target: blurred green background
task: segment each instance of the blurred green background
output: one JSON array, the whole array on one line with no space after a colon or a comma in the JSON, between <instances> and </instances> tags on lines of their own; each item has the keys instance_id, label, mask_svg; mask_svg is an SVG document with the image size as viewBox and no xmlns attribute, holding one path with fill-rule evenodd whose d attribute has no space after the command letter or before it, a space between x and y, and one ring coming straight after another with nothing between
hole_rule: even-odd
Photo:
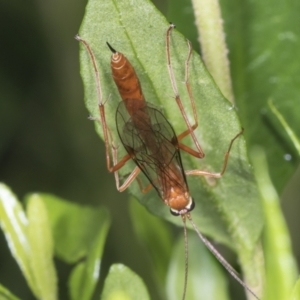
<instances>
[{"instance_id":1,"label":"blurred green background","mask_svg":"<svg viewBox=\"0 0 300 300\"><path fill-rule=\"evenodd\" d=\"M114 177L107 172L105 160L103 143L95 133L93 122L87 119L88 113L84 105L82 84L79 73L78 44L73 38L78 31L84 12L86 1L50 1L32 0L22 1L14 0L8 1L0 0L0 157L0 180L10 186L21 200L28 192L43 192L52 193L71 201L89 205L105 205L111 211L112 223L104 256L104 272L112 262L122 262L139 274L151 287L152 277L146 270L145 261L152 262L134 236L128 210L127 192L121 194L116 191ZM24 279L9 251L7 244L1 231L0 236L0 282L22 299L33 299ZM299 188L300 172L299 168L282 193L283 207L291 232L295 254L299 261L300 252L300 240L297 233L300 197ZM178 31L188 32L188 38L196 41L196 30L192 27L194 19L190 18L190 23L186 23L185 28L179 26ZM64 284L71 268L58 261L60 283ZM165 14L168 9L168 1L156 1L159 9ZM60 285L61 299L66 299L66 285ZM182 10L179 14L178 19L183 13L193 15L191 10ZM169 20L175 23L178 20Z\"/></svg>"},{"instance_id":2,"label":"blurred green background","mask_svg":"<svg viewBox=\"0 0 300 300\"><path fill-rule=\"evenodd\" d=\"M123 262L151 283L151 275L145 271L145 257L145 249L141 247L135 238L129 217L128 198L127 192L121 193L117 192L113 175L107 172L103 144L95 132L93 121L88 120L89 115L84 105L82 83L79 72L79 43L73 38L78 31L83 17L86 1L44 1L36 0L20 1L16 0L8 1L0 0L0 58L0 180L10 186L21 200L29 192L43 192L52 193L71 201L87 205L104 205L111 211L112 223L105 252L103 272L107 272L108 267L115 262ZM10 253L2 231L0 235L0 282L22 299L34 299L16 263ZM59 269L60 287L60 299L67 299L66 283L71 267L55 261Z\"/></svg>"}]
</instances>

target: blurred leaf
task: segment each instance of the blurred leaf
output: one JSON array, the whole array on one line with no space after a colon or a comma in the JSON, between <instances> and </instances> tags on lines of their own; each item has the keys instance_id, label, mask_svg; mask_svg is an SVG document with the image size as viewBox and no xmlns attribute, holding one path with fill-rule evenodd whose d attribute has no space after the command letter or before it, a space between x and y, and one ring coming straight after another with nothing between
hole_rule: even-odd
<instances>
[{"instance_id":1,"label":"blurred leaf","mask_svg":"<svg viewBox=\"0 0 300 300\"><path fill-rule=\"evenodd\" d=\"M294 286L292 293L292 295L291 300L300 300L300 280L299 277L295 285Z\"/></svg>"},{"instance_id":2,"label":"blurred leaf","mask_svg":"<svg viewBox=\"0 0 300 300\"><path fill-rule=\"evenodd\" d=\"M48 194L38 194L43 200L47 208L48 214L52 229L55 249L55 253L59 258L68 263L73 263L84 257L91 251L91 246L99 234L99 228L107 226L108 218L107 212L102 208L97 207L81 206L67 201L55 196Z\"/></svg>"},{"instance_id":3,"label":"blurred leaf","mask_svg":"<svg viewBox=\"0 0 300 300\"><path fill-rule=\"evenodd\" d=\"M140 277L137 275L127 267L121 264L115 264L110 267L109 273L105 280L103 292L101 298L103 300L145 300L150 299L147 289L144 284Z\"/></svg>"},{"instance_id":4,"label":"blurred leaf","mask_svg":"<svg viewBox=\"0 0 300 300\"><path fill-rule=\"evenodd\" d=\"M227 288L227 281L225 280L224 273L221 266L204 245L199 238L194 232L188 232L189 254L188 284L187 289L186 299L193 300L216 300L214 299L222 300L229 299ZM172 252L167 281L167 295L169 300L173 300L182 299L184 280L185 267L184 250L184 239L182 236L178 241Z\"/></svg>"},{"instance_id":5,"label":"blurred leaf","mask_svg":"<svg viewBox=\"0 0 300 300\"><path fill-rule=\"evenodd\" d=\"M31 255L31 247L30 242L27 235L28 225L28 221L22 206L15 196L7 186L1 183L0 186L0 214L1 226L6 238L8 245L13 256L16 260L23 274L26 279L29 286L35 295L39 295L39 291L35 284L34 279L32 275L31 268L31 263L30 259Z\"/></svg>"},{"instance_id":6,"label":"blurred leaf","mask_svg":"<svg viewBox=\"0 0 300 300\"><path fill-rule=\"evenodd\" d=\"M292 289L296 280L297 272L297 265L292 252L291 242L287 226L286 224L280 207L279 198L269 176L266 156L264 152L261 148L257 147L251 153L254 165L255 173L259 187L263 202L265 218L265 226L263 234L264 249L266 265L266 282L265 295L264 299L290 299Z\"/></svg>"},{"instance_id":7,"label":"blurred leaf","mask_svg":"<svg viewBox=\"0 0 300 300\"><path fill-rule=\"evenodd\" d=\"M51 230L47 214L46 208L41 198L38 194L33 194L28 198L27 207L28 227L27 231L28 235L28 239L31 246L30 261L31 270L39 293L39 299L48 300L53 300L57 299L57 279L56 272L53 260L54 253L53 252L54 248L53 243Z\"/></svg>"},{"instance_id":8,"label":"blurred leaf","mask_svg":"<svg viewBox=\"0 0 300 300\"><path fill-rule=\"evenodd\" d=\"M285 119L289 121L289 125L296 135L300 136L299 102L300 84L300 65L294 62L300 51L300 22L299 15L300 1L275 1L269 0L263 1L257 0L245 1L227 0L219 2L222 6L226 36L229 48L229 54L234 87L237 103L245 131L245 136L250 147L257 144L261 145L266 152L272 180L277 190L281 191L297 165L299 160L296 151L281 137L285 135L284 129L275 128L270 119L270 114L264 114L268 111L267 100L272 99L275 106ZM285 160L286 154L292 155L292 161Z\"/></svg>"},{"instance_id":9,"label":"blurred leaf","mask_svg":"<svg viewBox=\"0 0 300 300\"><path fill-rule=\"evenodd\" d=\"M70 293L72 299L91 299L94 290L99 278L101 259L110 222L108 212L102 208L96 207L81 206L48 194L40 194L41 199L43 200L47 208L53 232L56 252L59 257L68 263L74 263L85 257L84 261L75 266L69 281Z\"/></svg>"},{"instance_id":10,"label":"blurred leaf","mask_svg":"<svg viewBox=\"0 0 300 300\"><path fill-rule=\"evenodd\" d=\"M172 234L166 223L160 219L152 215L143 207L132 197L130 203L130 213L134 228L137 236L149 253L151 258L152 271L155 279L158 285L163 289L165 285L165 280L169 261L170 253L172 250Z\"/></svg>"},{"instance_id":11,"label":"blurred leaf","mask_svg":"<svg viewBox=\"0 0 300 300\"><path fill-rule=\"evenodd\" d=\"M91 299L96 285L98 281L100 273L100 266L101 268L103 250L105 245L106 238L110 224L108 214L104 219L102 216L102 222L101 226L98 226L98 235L94 237L94 241L90 243L89 250L85 261L80 263L76 266L72 272L69 282L70 291L71 295L71 299L76 300L76 299L80 300Z\"/></svg>"},{"instance_id":12,"label":"blurred leaf","mask_svg":"<svg viewBox=\"0 0 300 300\"><path fill-rule=\"evenodd\" d=\"M20 300L19 298L14 295L2 285L0 283L0 300Z\"/></svg>"}]
</instances>

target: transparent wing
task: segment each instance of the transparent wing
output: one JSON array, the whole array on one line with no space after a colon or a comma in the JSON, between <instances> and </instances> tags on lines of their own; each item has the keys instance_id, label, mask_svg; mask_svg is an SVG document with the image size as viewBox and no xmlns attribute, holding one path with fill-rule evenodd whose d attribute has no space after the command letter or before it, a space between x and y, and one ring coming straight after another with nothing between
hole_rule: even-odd
<instances>
[{"instance_id":1,"label":"transparent wing","mask_svg":"<svg viewBox=\"0 0 300 300\"><path fill-rule=\"evenodd\" d=\"M180 152L177 146L178 143L176 135L171 125L159 110L145 102L139 109L135 109L133 114L128 114L128 103L121 102L118 107L116 115L116 121L118 133L121 141L127 151L135 162L147 177L151 183L157 190L162 199L165 185L180 186L183 182L186 186L186 181L181 159Z\"/></svg>"}]
</instances>

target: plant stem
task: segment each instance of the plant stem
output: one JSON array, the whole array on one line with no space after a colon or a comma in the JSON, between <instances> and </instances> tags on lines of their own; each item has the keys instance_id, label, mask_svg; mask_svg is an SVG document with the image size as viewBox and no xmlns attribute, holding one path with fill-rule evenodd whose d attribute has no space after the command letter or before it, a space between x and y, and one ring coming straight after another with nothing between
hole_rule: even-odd
<instances>
[{"instance_id":1,"label":"plant stem","mask_svg":"<svg viewBox=\"0 0 300 300\"><path fill-rule=\"evenodd\" d=\"M201 46L202 55L205 65L223 94L230 102L234 103L234 98L229 67L228 52L225 41L225 34L223 28L223 21L218 0L192 0L197 27L199 35L199 42Z\"/></svg>"}]
</instances>

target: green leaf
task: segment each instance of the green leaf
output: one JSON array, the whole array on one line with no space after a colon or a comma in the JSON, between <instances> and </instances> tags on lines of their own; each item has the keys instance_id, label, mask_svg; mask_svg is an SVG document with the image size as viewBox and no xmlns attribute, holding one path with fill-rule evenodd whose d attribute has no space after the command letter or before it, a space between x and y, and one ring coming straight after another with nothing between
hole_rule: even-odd
<instances>
[{"instance_id":1,"label":"green leaf","mask_svg":"<svg viewBox=\"0 0 300 300\"><path fill-rule=\"evenodd\" d=\"M212 300L216 299L220 300L231 299L228 297L227 282L224 277L224 273L220 265L210 253L194 232L188 232L189 252L189 270L188 275L189 277L187 289L186 299L193 300ZM184 240L182 236L178 241L172 253L167 280L167 291L168 299L173 300L182 299L185 267L184 254ZM212 277L215 280L211 280Z\"/></svg>"},{"instance_id":2,"label":"green leaf","mask_svg":"<svg viewBox=\"0 0 300 300\"><path fill-rule=\"evenodd\" d=\"M292 293L292 295L291 300L299 300L300 298L300 280L299 277L295 285L294 286Z\"/></svg>"},{"instance_id":3,"label":"green leaf","mask_svg":"<svg viewBox=\"0 0 300 300\"><path fill-rule=\"evenodd\" d=\"M5 235L8 245L13 256L16 260L23 274L26 279L29 286L35 295L39 295L38 288L37 288L32 274L30 258L31 256L31 247L30 242L27 235L28 227L28 221L22 206L16 197L7 186L1 183L0 186L0 213L1 227Z\"/></svg>"},{"instance_id":4,"label":"green leaf","mask_svg":"<svg viewBox=\"0 0 300 300\"><path fill-rule=\"evenodd\" d=\"M48 194L38 194L43 200L46 205L52 229L55 247L55 253L59 258L68 263L74 263L87 255L90 251L91 245L98 236L99 232L99 228L108 222L108 213L102 208L98 207L98 208L86 206L81 206L67 201L61 198Z\"/></svg>"},{"instance_id":5,"label":"green leaf","mask_svg":"<svg viewBox=\"0 0 300 300\"><path fill-rule=\"evenodd\" d=\"M143 207L132 197L130 203L130 213L136 235L147 250L150 255L151 259L152 270L154 279L161 288L164 289L166 276L170 254L172 250L172 235L170 229L164 221L152 215Z\"/></svg>"},{"instance_id":6,"label":"green leaf","mask_svg":"<svg viewBox=\"0 0 300 300\"><path fill-rule=\"evenodd\" d=\"M261 148L257 147L251 152L253 160L257 181L259 184L260 192L262 197L265 217L265 225L263 237L266 269L266 282L265 295L264 299L290 299L292 289L296 280L297 272L297 265L292 252L291 242L287 226L286 224L280 207L279 198L269 176L266 156L264 152Z\"/></svg>"},{"instance_id":7,"label":"green leaf","mask_svg":"<svg viewBox=\"0 0 300 300\"><path fill-rule=\"evenodd\" d=\"M57 278L53 260L54 250L52 235L47 213L46 208L41 198L38 194L33 194L28 198L27 209L27 215L29 223L27 231L28 233L28 239L31 246L30 258L30 264L35 283L39 292L39 299L49 300L53 300L57 299Z\"/></svg>"},{"instance_id":8,"label":"green leaf","mask_svg":"<svg viewBox=\"0 0 300 300\"><path fill-rule=\"evenodd\" d=\"M39 196L44 202L47 208L54 238L56 255L68 263L75 263L82 258L86 259L77 264L71 274L69 281L70 295L73 300L78 299L82 300L91 298L99 278L102 256L106 238L110 224L109 216L106 210L100 207L93 207L78 205L49 194L40 194Z\"/></svg>"},{"instance_id":9,"label":"green leaf","mask_svg":"<svg viewBox=\"0 0 300 300\"><path fill-rule=\"evenodd\" d=\"M165 51L165 33L168 27L168 23L149 1L112 1L90 0L87 6L85 16L80 31L80 36L89 43L95 54L100 74L103 97L103 101L110 100L106 102L106 112L107 122L116 144L120 145L115 126L115 116L116 108L120 98L110 74L110 51L106 45L107 40L117 50L126 55L133 65L139 77L147 101L164 108L164 114L172 123L176 132L180 133L187 129L176 104L168 74ZM219 180L206 181L205 178L191 178L189 181L191 193L194 197L196 202L196 208L193 212L193 217L196 223L204 233L236 250L243 264L250 263L249 259L261 232L263 221L256 188L251 168L249 164L243 136L234 143L230 157L227 170L223 178ZM184 153L183 160L186 169L199 169L217 172L221 170L224 155L231 139L240 131L241 127L234 109L230 103L224 98L206 70L197 54L193 53L190 68L190 83L196 99L200 126L196 134L206 154L205 160L199 161ZM184 64L188 51L186 40L180 33L174 31L172 35L171 52L171 57L179 90L188 115L192 115L188 94L182 81L184 80ZM93 117L98 117L98 104L94 74L87 52L82 48L81 55L81 72L85 88L85 97L86 105ZM181 220L170 215L168 207L164 206L153 191L144 197L137 184L133 184L130 191L144 205L152 212L181 226ZM135 167L133 163L125 167L122 174L127 174ZM97 131L102 135L101 126L96 122ZM119 158L126 152L119 147Z\"/></svg>"},{"instance_id":10,"label":"green leaf","mask_svg":"<svg viewBox=\"0 0 300 300\"><path fill-rule=\"evenodd\" d=\"M108 216L106 218L102 218L102 222L101 226L98 226L98 235L94 237L94 241L90 243L88 254L85 261L77 265L72 272L69 283L70 291L71 295L71 299L76 300L76 299L80 300L91 299L93 293L99 278L103 251L110 223Z\"/></svg>"},{"instance_id":11,"label":"green leaf","mask_svg":"<svg viewBox=\"0 0 300 300\"><path fill-rule=\"evenodd\" d=\"M19 298L14 295L2 285L0 283L0 300L20 300Z\"/></svg>"},{"instance_id":12,"label":"green leaf","mask_svg":"<svg viewBox=\"0 0 300 300\"><path fill-rule=\"evenodd\" d=\"M295 149L291 146L283 128L279 129L275 126L272 120L272 115L267 106L268 99L272 99L277 109L288 122L295 135L300 136L299 101L300 65L294 62L300 51L300 41L299 37L300 21L298 13L300 9L300 1L275 1L270 0L262 1L258 0L246 1L227 0L221 2L227 37L233 82L237 103L245 131L245 135L249 146L260 144L266 152L271 176L277 190L281 191L297 166L299 159ZM291 161L285 159L289 153L292 157Z\"/></svg>"},{"instance_id":13,"label":"green leaf","mask_svg":"<svg viewBox=\"0 0 300 300\"><path fill-rule=\"evenodd\" d=\"M103 300L145 300L150 299L149 295L145 286L142 280L132 271L127 267L121 264L115 264L110 267L109 273L105 280L103 292L101 298Z\"/></svg>"}]
</instances>

